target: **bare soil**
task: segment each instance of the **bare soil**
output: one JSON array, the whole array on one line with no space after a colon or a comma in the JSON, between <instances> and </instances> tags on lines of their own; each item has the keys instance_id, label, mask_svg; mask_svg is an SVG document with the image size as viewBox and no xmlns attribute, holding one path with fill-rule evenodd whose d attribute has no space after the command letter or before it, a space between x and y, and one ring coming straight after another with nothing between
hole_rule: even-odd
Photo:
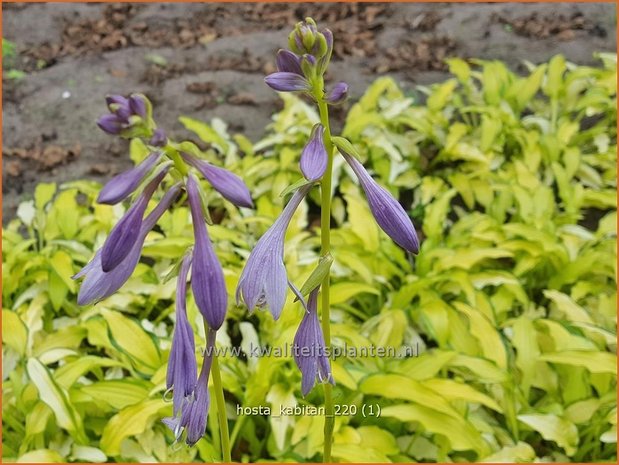
<instances>
[{"instance_id":1,"label":"bare soil","mask_svg":"<svg viewBox=\"0 0 619 465\"><path fill-rule=\"evenodd\" d=\"M277 95L263 84L262 76L274 70L275 51L286 44L290 26L307 15L315 18L321 27L329 27L336 37L335 56L329 76L349 82L353 101L363 93L368 84L381 75L391 74L405 89L446 79L445 57L503 59L513 70L521 70L523 60L538 63L560 52L577 64L594 64L593 52L616 51L615 4L590 4L344 4L340 3L302 4L84 4L3 4L3 37L16 44L17 56L3 60L3 70L15 69L24 71L26 76L18 80L3 78L3 220L13 217L19 201L31 197L36 183L84 178L103 180L130 166L126 143L101 133L94 122L106 110L103 97L109 93L144 92L154 103L156 121L174 137L187 136L177 119L182 114L205 120L218 116L256 142L279 107Z\"/></svg>"}]
</instances>

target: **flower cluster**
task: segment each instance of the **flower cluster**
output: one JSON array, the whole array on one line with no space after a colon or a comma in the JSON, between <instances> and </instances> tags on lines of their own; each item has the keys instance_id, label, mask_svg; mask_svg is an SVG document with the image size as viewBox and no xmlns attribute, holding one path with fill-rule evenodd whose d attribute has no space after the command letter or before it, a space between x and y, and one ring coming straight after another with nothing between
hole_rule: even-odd
<instances>
[{"instance_id":1,"label":"flower cluster","mask_svg":"<svg viewBox=\"0 0 619 465\"><path fill-rule=\"evenodd\" d=\"M278 71L269 75L265 79L266 84L277 91L286 92L300 92L315 98L312 92L322 80L330 61L333 50L333 34L327 29L319 32L313 19L308 18L303 22L298 23L288 38L290 50L279 50L276 61ZM323 98L330 104L339 104L346 100L349 86L344 82L338 82Z\"/></svg>"},{"instance_id":2,"label":"flower cluster","mask_svg":"<svg viewBox=\"0 0 619 465\"><path fill-rule=\"evenodd\" d=\"M187 195L193 224L194 244L181 259L178 275L175 316L176 321L168 365L166 383L168 390L173 390L173 417L165 419L165 423L173 430L178 440L186 429L186 443L193 444L204 435L209 405L208 382L212 361L216 332L224 322L228 303L223 271L208 234L206 208L202 187L193 170L201 174L208 183L226 199L240 207L252 207L253 203L248 188L239 177L227 170L179 150L180 145L171 143L162 129L157 129L151 117L150 103L143 95L135 94L128 97L110 96L106 99L110 112L99 119L98 124L105 132L126 138L143 137L152 153L133 168L112 178L99 192L98 203L117 204L135 194L132 202L124 215L113 228L101 248L96 252L94 257L74 278L84 278L78 294L78 304L83 305L95 303L112 295L129 279L138 263L146 236L184 189ZM207 345L201 370L198 376L194 334L186 313L187 283L191 270L191 288L196 305L205 321ZM159 187L166 188L166 193L150 213L146 214L151 200ZM166 179L168 175L173 181L168 183Z\"/></svg>"},{"instance_id":3,"label":"flower cluster","mask_svg":"<svg viewBox=\"0 0 619 465\"><path fill-rule=\"evenodd\" d=\"M372 213L377 223L396 243L409 252L418 253L419 245L415 229L410 218L398 201L384 188L378 185L361 163L352 145L345 138L331 137L325 106L340 103L347 97L348 85L343 82L338 83L329 91L324 90L324 75L330 60L333 48L333 34L328 30L318 31L316 24L310 17L303 22L298 23L288 38L290 50L280 50L277 55L277 71L265 78L265 83L276 91L303 93L316 102L321 110L321 123L314 126L300 157L300 169L306 181L301 183L279 217L256 244L246 263L237 287L237 302L242 300L250 310L267 306L274 318L278 319L285 303L287 287L291 287L306 310L293 344L300 347L324 348L325 342L317 312L318 281L301 289L307 292L300 292L289 282L283 258L285 234L294 212L314 185L321 184L323 176L332 176L329 171L334 144L358 179L367 199ZM325 351L311 350L308 356L294 358L302 374L302 391L304 395L310 392L317 379L322 382L333 381L328 358L317 355ZM309 293L308 302L303 301L305 293ZM316 273L325 271L318 265Z\"/></svg>"}]
</instances>

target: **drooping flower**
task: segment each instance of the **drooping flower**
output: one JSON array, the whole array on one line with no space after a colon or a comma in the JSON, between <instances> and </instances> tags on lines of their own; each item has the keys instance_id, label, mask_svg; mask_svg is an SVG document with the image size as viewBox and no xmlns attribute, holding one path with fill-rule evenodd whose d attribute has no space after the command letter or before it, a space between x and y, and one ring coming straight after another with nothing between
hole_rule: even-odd
<instances>
[{"instance_id":1,"label":"drooping flower","mask_svg":"<svg viewBox=\"0 0 619 465\"><path fill-rule=\"evenodd\" d=\"M188 163L195 167L214 188L225 198L239 207L252 208L253 204L249 190L240 177L225 169L214 165L204 160L201 160L181 152L183 159Z\"/></svg>"},{"instance_id":2,"label":"drooping flower","mask_svg":"<svg viewBox=\"0 0 619 465\"><path fill-rule=\"evenodd\" d=\"M309 141L308 141L303 150L300 159L300 168L305 178L311 181L315 181L322 178L327 166L328 157L323 139L325 128L320 124L316 124L312 130Z\"/></svg>"},{"instance_id":3,"label":"drooping flower","mask_svg":"<svg viewBox=\"0 0 619 465\"><path fill-rule=\"evenodd\" d=\"M265 83L274 90L282 92L302 92L309 91L311 87L308 81L303 76L298 74L295 72L276 72L265 77Z\"/></svg>"},{"instance_id":4,"label":"drooping flower","mask_svg":"<svg viewBox=\"0 0 619 465\"><path fill-rule=\"evenodd\" d=\"M163 165L152 181L148 184L135 202L111 231L102 248L101 255L101 263L103 271L108 272L117 266L128 254L139 236L144 214L150 200L153 194L165 176L168 170L168 166Z\"/></svg>"},{"instance_id":5,"label":"drooping flower","mask_svg":"<svg viewBox=\"0 0 619 465\"><path fill-rule=\"evenodd\" d=\"M193 254L192 276L191 283L196 304L211 328L217 330L223 324L227 308L227 293L221 265L213 249L207 230L197 180L189 173L186 185L192 218L195 243Z\"/></svg>"},{"instance_id":6,"label":"drooping flower","mask_svg":"<svg viewBox=\"0 0 619 465\"><path fill-rule=\"evenodd\" d=\"M274 318L278 319L286 300L287 278L285 266L283 261L285 233L294 213L303 199L311 189L312 185L304 185L296 191L278 218L257 243L248 258L238 283L236 294L237 304L242 299L251 312L257 306L262 307L266 304Z\"/></svg>"},{"instance_id":7,"label":"drooping flower","mask_svg":"<svg viewBox=\"0 0 619 465\"><path fill-rule=\"evenodd\" d=\"M342 103L347 99L348 95L348 89L349 87L347 83L343 82L337 82L334 86L324 99L330 104L335 105Z\"/></svg>"},{"instance_id":8,"label":"drooping flower","mask_svg":"<svg viewBox=\"0 0 619 465\"><path fill-rule=\"evenodd\" d=\"M374 180L359 161L340 147L340 151L351 168L358 178L361 186L364 191L372 213L378 225L399 245L406 250L411 252L417 254L419 250L419 243L416 231L410 218L400 204L386 189L379 185Z\"/></svg>"},{"instance_id":9,"label":"drooping flower","mask_svg":"<svg viewBox=\"0 0 619 465\"><path fill-rule=\"evenodd\" d=\"M210 405L210 397L208 389L208 383L213 357L217 355L214 352L216 336L216 331L209 329L207 336L207 343L204 355L204 359L200 374L195 385L195 389L192 397L185 399L179 413L175 413L175 417L164 418L162 422L173 431L177 440L181 437L183 430L187 431L185 442L192 447L205 433L207 417Z\"/></svg>"},{"instance_id":10,"label":"drooping flower","mask_svg":"<svg viewBox=\"0 0 619 465\"><path fill-rule=\"evenodd\" d=\"M306 305L303 297L298 294L299 299L305 309L305 313L295 336L293 344L293 355L296 363L302 374L302 393L305 397L314 386L317 380L322 383L327 382L335 384L332 375L322 328L318 319L317 304L319 287L310 292Z\"/></svg>"},{"instance_id":11,"label":"drooping flower","mask_svg":"<svg viewBox=\"0 0 619 465\"><path fill-rule=\"evenodd\" d=\"M173 389L173 410L175 417L185 401L193 392L196 384L197 366L195 355L195 345L193 331L187 317L186 306L187 279L191 262L191 254L186 254L181 263L177 282L175 310L176 320L168 363L166 381L167 390Z\"/></svg>"},{"instance_id":12,"label":"drooping flower","mask_svg":"<svg viewBox=\"0 0 619 465\"><path fill-rule=\"evenodd\" d=\"M142 181L158 162L161 158L162 154L157 152L151 154L133 168L117 175L107 182L98 195L97 202L104 204L115 204L123 200L133 192L139 186Z\"/></svg>"},{"instance_id":13,"label":"drooping flower","mask_svg":"<svg viewBox=\"0 0 619 465\"><path fill-rule=\"evenodd\" d=\"M139 260L143 244L146 236L177 196L180 190L180 183L168 190L160 202L145 219L142 223L138 237L126 257L113 269L108 272L103 271L101 264L101 248L97 251L93 259L78 272L73 278L75 279L85 276L79 291L77 301L79 305L85 305L99 301L115 293L129 278L133 272Z\"/></svg>"}]
</instances>

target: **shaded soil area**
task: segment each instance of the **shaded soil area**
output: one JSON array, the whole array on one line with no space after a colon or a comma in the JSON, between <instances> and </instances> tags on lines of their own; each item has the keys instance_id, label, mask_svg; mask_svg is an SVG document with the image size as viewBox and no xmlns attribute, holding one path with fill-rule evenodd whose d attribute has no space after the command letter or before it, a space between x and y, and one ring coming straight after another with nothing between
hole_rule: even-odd
<instances>
[{"instance_id":1,"label":"shaded soil area","mask_svg":"<svg viewBox=\"0 0 619 465\"><path fill-rule=\"evenodd\" d=\"M130 4L39 4L3 4L3 35L14 44L15 54L3 59L3 221L13 218L18 202L31 196L36 182L90 178L102 181L130 166L126 142L104 135L93 123L105 111L104 96L109 93L143 92L153 101L157 123L175 137L187 136L177 119L181 114L209 121L214 116L224 119L233 131L240 131L256 142L279 107L278 96L264 85L262 77L275 69L274 53L287 43L289 28L306 16L313 16L321 27L329 27L335 35L334 59L328 78L348 81L353 103L375 78L389 73L406 88L446 79L444 59L451 56L504 60L513 70L521 69L523 60L538 63L559 52L578 64L594 64L594 51L616 51L615 4L590 4L344 4L340 3L300 4ZM11 78L10 69L24 72L21 79ZM336 112L336 128L347 111Z\"/></svg>"}]
</instances>

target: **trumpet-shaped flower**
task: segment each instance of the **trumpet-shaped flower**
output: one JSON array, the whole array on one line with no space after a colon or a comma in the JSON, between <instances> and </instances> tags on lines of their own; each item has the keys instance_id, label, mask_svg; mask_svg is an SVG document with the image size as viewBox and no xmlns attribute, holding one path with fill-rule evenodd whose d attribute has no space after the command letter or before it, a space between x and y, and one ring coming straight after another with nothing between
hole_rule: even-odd
<instances>
[{"instance_id":1,"label":"trumpet-shaped flower","mask_svg":"<svg viewBox=\"0 0 619 465\"><path fill-rule=\"evenodd\" d=\"M236 294L237 304L242 299L251 312L257 306L262 307L266 304L274 318L278 319L285 303L287 286L288 281L285 266L283 261L285 233L294 213L303 199L311 189L311 185L305 185L296 191L278 218L256 244L247 261L239 280Z\"/></svg>"},{"instance_id":2,"label":"trumpet-shaped flower","mask_svg":"<svg viewBox=\"0 0 619 465\"><path fill-rule=\"evenodd\" d=\"M168 167L164 166L154 178L145 188L136 201L111 231L102 248L101 255L101 262L102 270L107 272L118 266L128 254L139 236L144 214L150 200L156 189L167 173Z\"/></svg>"},{"instance_id":3,"label":"trumpet-shaped flower","mask_svg":"<svg viewBox=\"0 0 619 465\"><path fill-rule=\"evenodd\" d=\"M356 158L342 150L340 151L349 165L358 178L361 186L365 193L372 213L378 225L399 245L406 250L416 254L419 249L419 244L417 234L410 218L400 204L386 189L379 185L375 181Z\"/></svg>"},{"instance_id":4,"label":"trumpet-shaped flower","mask_svg":"<svg viewBox=\"0 0 619 465\"><path fill-rule=\"evenodd\" d=\"M195 242L193 254L192 277L192 288L196 304L211 328L217 330L224 322L227 306L227 294L221 265L215 253L207 231L197 180L190 173L186 185L192 218Z\"/></svg>"},{"instance_id":5,"label":"trumpet-shaped flower","mask_svg":"<svg viewBox=\"0 0 619 465\"><path fill-rule=\"evenodd\" d=\"M184 160L196 168L213 187L225 198L239 207L252 208L253 204L249 190L240 177L225 169L211 164L206 161L195 158L185 153L181 153Z\"/></svg>"},{"instance_id":6,"label":"trumpet-shaped flower","mask_svg":"<svg viewBox=\"0 0 619 465\"><path fill-rule=\"evenodd\" d=\"M79 305L85 305L97 302L108 297L118 290L129 278L133 272L139 260L143 244L146 236L177 196L180 190L180 185L178 184L168 190L160 202L144 220L141 226L139 235L125 258L113 269L108 272L103 271L101 264L101 248L97 251L92 261L73 277L75 279L85 276L79 291L77 300Z\"/></svg>"},{"instance_id":7,"label":"trumpet-shaped flower","mask_svg":"<svg viewBox=\"0 0 619 465\"><path fill-rule=\"evenodd\" d=\"M145 177L154 167L162 157L162 153L152 153L141 162L133 168L117 175L107 182L98 195L97 202L104 204L116 204L123 200L133 192L140 184Z\"/></svg>"},{"instance_id":8,"label":"trumpet-shaped flower","mask_svg":"<svg viewBox=\"0 0 619 465\"><path fill-rule=\"evenodd\" d=\"M300 168L305 178L311 181L315 181L322 178L327 166L328 157L323 139L325 128L320 124L316 124L313 129L309 140L302 152L300 159Z\"/></svg>"},{"instance_id":9,"label":"trumpet-shaped flower","mask_svg":"<svg viewBox=\"0 0 619 465\"><path fill-rule=\"evenodd\" d=\"M204 360L195 388L192 398L185 399L182 405L180 413L175 412L175 416L163 419L163 421L175 434L176 439L178 440L186 428L187 433L186 436L186 443L191 446L195 444L204 434L206 429L206 424L210 403L210 397L208 389L208 383L214 352L216 336L216 331L209 329L207 335L207 346L204 353Z\"/></svg>"},{"instance_id":10,"label":"trumpet-shaped flower","mask_svg":"<svg viewBox=\"0 0 619 465\"><path fill-rule=\"evenodd\" d=\"M176 319L167 370L166 385L168 389L173 389L173 411L175 415L179 412L184 402L193 392L196 384L197 366L195 355L195 345L193 332L187 317L186 306L187 279L191 262L191 255L187 254L182 260L177 282L175 311Z\"/></svg>"},{"instance_id":11,"label":"trumpet-shaped flower","mask_svg":"<svg viewBox=\"0 0 619 465\"><path fill-rule=\"evenodd\" d=\"M317 305L317 299L319 287L310 292L306 305L302 296L298 295L305 309L305 313L294 339L293 346L293 355L296 363L302 374L302 393L305 397L314 386L317 378L319 382L330 382L334 384L322 329L318 318Z\"/></svg>"}]
</instances>

